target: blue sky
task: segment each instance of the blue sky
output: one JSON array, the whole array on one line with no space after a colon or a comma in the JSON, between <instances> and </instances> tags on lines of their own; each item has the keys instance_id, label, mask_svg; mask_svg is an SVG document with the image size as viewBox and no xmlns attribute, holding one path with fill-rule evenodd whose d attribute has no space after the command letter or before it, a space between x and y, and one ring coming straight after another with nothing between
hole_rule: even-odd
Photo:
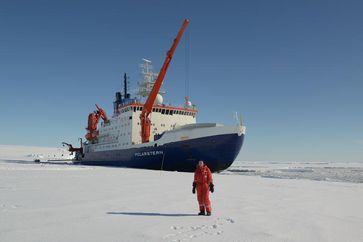
<instances>
[{"instance_id":1,"label":"blue sky","mask_svg":"<svg viewBox=\"0 0 363 242\"><path fill-rule=\"evenodd\" d=\"M1 110L0 129L0 144L11 144L45 146L59 146L62 141L77 142L77 137L84 137L88 113L94 110L94 104L99 103L110 115L115 91L120 88L123 73L127 71L133 89L139 77L138 66L142 58L152 59L157 70L161 66L165 55L184 18L190 18L190 25L176 52L166 77L164 88L167 92L166 101L175 104L182 104L185 93L185 79L188 72L191 98L200 109L198 121L233 124L233 111L242 112L247 131L244 145L238 159L243 160L332 161L363 161L363 16L361 12L363 5L361 1L139 1L13 1L0 2L0 106Z\"/></svg>"}]
</instances>

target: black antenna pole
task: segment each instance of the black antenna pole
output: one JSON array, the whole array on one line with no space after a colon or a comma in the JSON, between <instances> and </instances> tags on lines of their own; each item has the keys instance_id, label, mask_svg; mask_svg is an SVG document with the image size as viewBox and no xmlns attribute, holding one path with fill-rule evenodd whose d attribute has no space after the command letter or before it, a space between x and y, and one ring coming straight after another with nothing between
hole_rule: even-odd
<instances>
[{"instance_id":1,"label":"black antenna pole","mask_svg":"<svg viewBox=\"0 0 363 242\"><path fill-rule=\"evenodd\" d=\"M125 72L124 75L124 98L127 98L127 76Z\"/></svg>"}]
</instances>

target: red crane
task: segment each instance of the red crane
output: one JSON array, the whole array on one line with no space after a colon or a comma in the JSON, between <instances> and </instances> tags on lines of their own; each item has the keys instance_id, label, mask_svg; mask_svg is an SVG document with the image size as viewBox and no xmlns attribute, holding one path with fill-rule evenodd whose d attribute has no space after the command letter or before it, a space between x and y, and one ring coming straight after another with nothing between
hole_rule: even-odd
<instances>
[{"instance_id":1,"label":"red crane","mask_svg":"<svg viewBox=\"0 0 363 242\"><path fill-rule=\"evenodd\" d=\"M141 126L141 133L142 143L149 142L151 121L149 117L156 97L159 91L172 58L176 48L190 20L185 19L171 47L167 53L162 67L150 93L143 107L142 112L140 116Z\"/></svg>"},{"instance_id":2,"label":"red crane","mask_svg":"<svg viewBox=\"0 0 363 242\"><path fill-rule=\"evenodd\" d=\"M95 139L98 136L97 125L101 117L104 121L104 122L108 122L108 119L106 114L104 110L96 104L96 106L97 110L89 114L88 119L88 125L86 129L88 130L88 132L85 137L86 137L87 140L91 141Z\"/></svg>"}]
</instances>

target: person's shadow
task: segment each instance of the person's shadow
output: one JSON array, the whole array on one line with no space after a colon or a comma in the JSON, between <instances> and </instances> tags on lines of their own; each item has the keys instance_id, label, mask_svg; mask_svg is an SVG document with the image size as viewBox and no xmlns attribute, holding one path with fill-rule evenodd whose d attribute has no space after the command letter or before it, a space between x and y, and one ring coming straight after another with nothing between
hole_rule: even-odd
<instances>
[{"instance_id":1,"label":"person's shadow","mask_svg":"<svg viewBox=\"0 0 363 242\"><path fill-rule=\"evenodd\" d=\"M120 215L137 216L158 216L175 217L180 217L193 216L197 216L197 214L191 214L173 213L164 213L146 212L107 212L107 214L112 215Z\"/></svg>"}]
</instances>

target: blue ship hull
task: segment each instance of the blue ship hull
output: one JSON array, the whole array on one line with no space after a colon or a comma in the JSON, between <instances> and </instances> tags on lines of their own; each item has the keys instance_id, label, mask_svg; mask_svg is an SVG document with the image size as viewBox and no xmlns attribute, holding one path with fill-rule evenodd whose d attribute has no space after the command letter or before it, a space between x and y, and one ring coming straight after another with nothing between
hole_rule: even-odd
<instances>
[{"instance_id":1,"label":"blue ship hull","mask_svg":"<svg viewBox=\"0 0 363 242\"><path fill-rule=\"evenodd\" d=\"M82 164L87 165L110 166L147 169L186 172L194 172L198 161L203 160L213 172L215 172L227 169L233 162L237 156L243 144L244 135L229 134L218 135L169 143L155 147L154 146L119 150L105 151L86 153L80 162Z\"/></svg>"}]
</instances>

